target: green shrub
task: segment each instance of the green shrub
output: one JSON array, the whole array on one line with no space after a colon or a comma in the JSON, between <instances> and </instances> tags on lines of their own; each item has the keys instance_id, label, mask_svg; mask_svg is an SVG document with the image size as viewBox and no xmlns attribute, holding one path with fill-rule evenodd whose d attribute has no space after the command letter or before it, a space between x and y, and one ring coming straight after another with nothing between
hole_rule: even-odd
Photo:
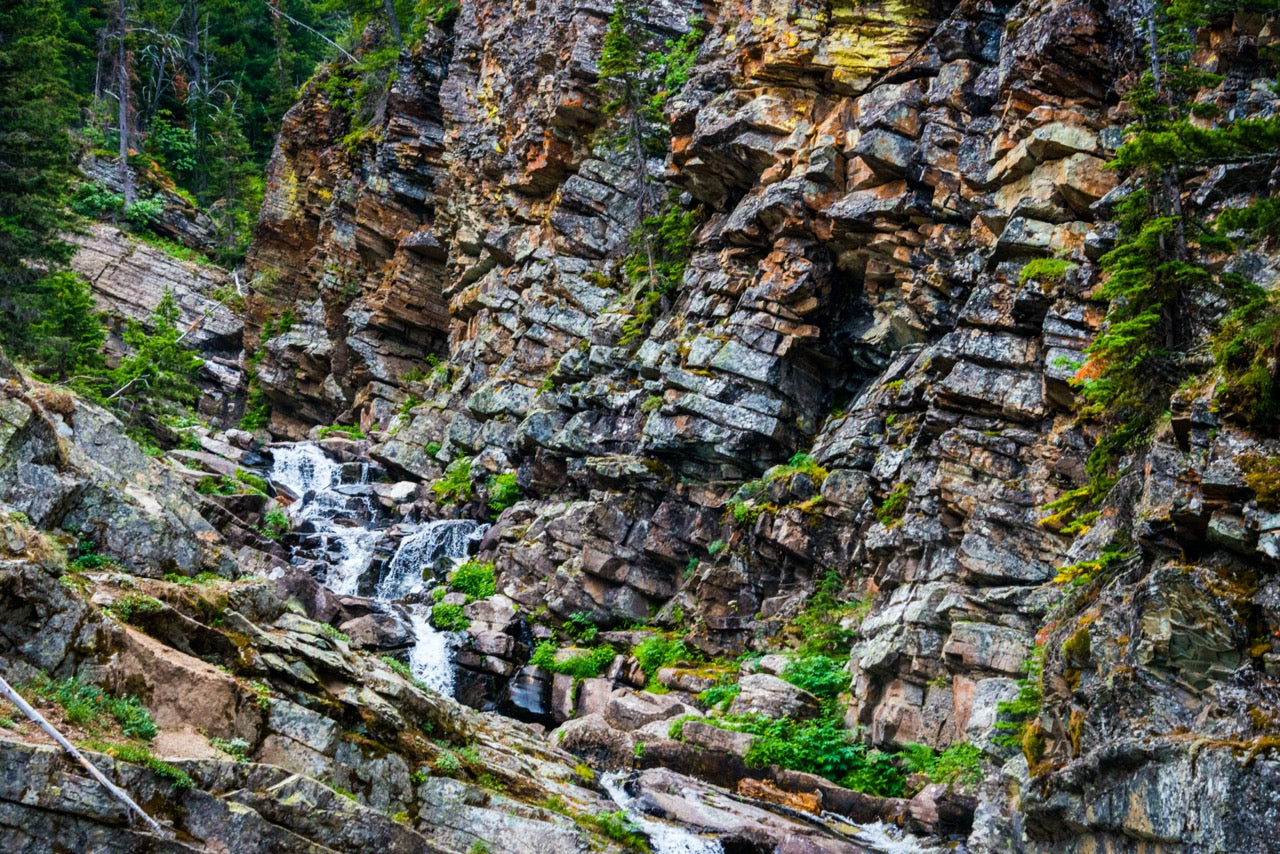
<instances>
[{"instance_id":1,"label":"green shrub","mask_svg":"<svg viewBox=\"0 0 1280 854\"><path fill-rule=\"evenodd\" d=\"M496 578L495 567L492 562L480 562L472 560L465 563L458 567L450 576L449 583L451 588L465 594L469 601L491 597L496 593Z\"/></svg>"},{"instance_id":2,"label":"green shrub","mask_svg":"<svg viewBox=\"0 0 1280 854\"><path fill-rule=\"evenodd\" d=\"M461 762L459 758L455 753L445 750L440 753L436 758L433 765L437 773L446 776L451 776L457 773L461 768Z\"/></svg>"},{"instance_id":3,"label":"green shrub","mask_svg":"<svg viewBox=\"0 0 1280 854\"><path fill-rule=\"evenodd\" d=\"M887 753L869 750L833 717L801 722L787 718L775 719L757 715L737 715L709 723L754 735L745 758L748 765L754 767L773 765L819 775L848 788L883 797L897 797L903 794L906 780Z\"/></svg>"},{"instance_id":4,"label":"green shrub","mask_svg":"<svg viewBox=\"0 0 1280 854\"><path fill-rule=\"evenodd\" d=\"M464 631L472 624L465 614L464 607L456 604L438 603L432 607L431 621L436 628L442 631Z\"/></svg>"},{"instance_id":5,"label":"green shrub","mask_svg":"<svg viewBox=\"0 0 1280 854\"><path fill-rule=\"evenodd\" d=\"M124 209L125 218L134 229L143 229L151 227L164 214L164 202L158 195L146 198L139 198Z\"/></svg>"},{"instance_id":6,"label":"green shrub","mask_svg":"<svg viewBox=\"0 0 1280 854\"><path fill-rule=\"evenodd\" d=\"M870 599L863 601L842 602L839 598L842 587L842 580L838 571L833 569L822 574L817 581L806 608L791 622L790 627L800 640L799 653L803 656L825 655L834 657L847 656L854 631L843 627L843 623L864 614L870 608Z\"/></svg>"},{"instance_id":7,"label":"green shrub","mask_svg":"<svg viewBox=\"0 0 1280 854\"><path fill-rule=\"evenodd\" d=\"M885 498L883 502L874 511L877 518L884 527L893 527L900 523L904 517L912 484L908 482L901 482Z\"/></svg>"},{"instance_id":8,"label":"green shrub","mask_svg":"<svg viewBox=\"0 0 1280 854\"><path fill-rule=\"evenodd\" d=\"M794 659L788 663L782 674L782 678L826 701L833 701L843 692L848 689L851 679L837 660L824 655L813 655Z\"/></svg>"},{"instance_id":9,"label":"green shrub","mask_svg":"<svg viewBox=\"0 0 1280 854\"><path fill-rule=\"evenodd\" d=\"M291 523L284 511L278 508L273 508L265 514L261 533L269 539L279 541L291 530Z\"/></svg>"},{"instance_id":10,"label":"green shrub","mask_svg":"<svg viewBox=\"0 0 1280 854\"><path fill-rule=\"evenodd\" d=\"M129 622L136 616L161 611L164 607L163 603L153 597L133 591L125 593L105 608L122 620Z\"/></svg>"},{"instance_id":11,"label":"green shrub","mask_svg":"<svg viewBox=\"0 0 1280 854\"><path fill-rule=\"evenodd\" d=\"M690 657L690 653L683 641L662 636L651 636L633 648L632 653L647 676L651 679L660 668L673 665Z\"/></svg>"},{"instance_id":12,"label":"green shrub","mask_svg":"<svg viewBox=\"0 0 1280 854\"><path fill-rule=\"evenodd\" d=\"M459 457L450 463L445 470L443 477L432 483L431 487L441 504L455 504L470 500L472 496L471 469L471 457Z\"/></svg>"},{"instance_id":13,"label":"green shrub","mask_svg":"<svg viewBox=\"0 0 1280 854\"><path fill-rule=\"evenodd\" d=\"M1036 646L1022 667L1028 675L1018 680L1019 693L1013 700L1000 702L997 706L998 719L994 728L1008 733L995 738L995 742L1007 746L1021 746L1030 724L1039 716L1043 703L1043 692L1042 683L1045 647Z\"/></svg>"},{"instance_id":14,"label":"green shrub","mask_svg":"<svg viewBox=\"0 0 1280 854\"><path fill-rule=\"evenodd\" d=\"M802 452L792 456L786 464L774 467L765 474L764 482L768 483L781 479L785 479L799 473L807 474L819 485L825 480L829 473L827 469L819 465L814 457Z\"/></svg>"},{"instance_id":15,"label":"green shrub","mask_svg":"<svg viewBox=\"0 0 1280 854\"><path fill-rule=\"evenodd\" d=\"M959 743L951 746L940 753L928 746L919 744L907 744L896 757L908 773L923 773L931 783L958 784L973 787L983 780L981 749L967 743Z\"/></svg>"},{"instance_id":16,"label":"green shrub","mask_svg":"<svg viewBox=\"0 0 1280 854\"><path fill-rule=\"evenodd\" d=\"M494 513L499 514L509 507L515 504L520 498L520 492L515 473L502 473L504 474L491 475L487 483L490 496L488 506Z\"/></svg>"},{"instance_id":17,"label":"green shrub","mask_svg":"<svg viewBox=\"0 0 1280 854\"><path fill-rule=\"evenodd\" d=\"M250 745L246 740L238 738L228 740L216 737L213 737L209 739L211 745L216 749L233 756L237 761L244 762L248 761L249 757Z\"/></svg>"},{"instance_id":18,"label":"green shrub","mask_svg":"<svg viewBox=\"0 0 1280 854\"><path fill-rule=\"evenodd\" d=\"M124 208L124 196L113 192L104 185L97 182L83 182L77 186L70 203L71 209L76 213L89 218L96 218L106 214L113 214Z\"/></svg>"},{"instance_id":19,"label":"green shrub","mask_svg":"<svg viewBox=\"0 0 1280 854\"><path fill-rule=\"evenodd\" d=\"M590 648L583 653L561 661L557 661L558 646L552 641L543 641L538 644L530 660L530 664L552 672L568 675L578 679L592 678L598 676L605 671L614 659L615 653L612 647L606 645Z\"/></svg>"},{"instance_id":20,"label":"green shrub","mask_svg":"<svg viewBox=\"0 0 1280 854\"><path fill-rule=\"evenodd\" d=\"M723 711L741 692L740 684L730 681L724 681L698 694L696 699L705 709Z\"/></svg>"},{"instance_id":21,"label":"green shrub","mask_svg":"<svg viewBox=\"0 0 1280 854\"><path fill-rule=\"evenodd\" d=\"M577 640L585 643L589 643L594 640L598 632L598 628L588 612L576 612L569 617L564 626L566 632Z\"/></svg>"}]
</instances>

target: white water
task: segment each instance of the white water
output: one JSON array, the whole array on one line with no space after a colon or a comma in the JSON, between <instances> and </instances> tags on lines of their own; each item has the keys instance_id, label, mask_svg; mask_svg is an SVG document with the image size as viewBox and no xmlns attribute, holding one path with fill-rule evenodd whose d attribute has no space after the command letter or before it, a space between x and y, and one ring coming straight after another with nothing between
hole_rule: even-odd
<instances>
[{"instance_id":1,"label":"white water","mask_svg":"<svg viewBox=\"0 0 1280 854\"><path fill-rule=\"evenodd\" d=\"M320 447L309 441L275 447L270 480L298 497L288 511L294 523L309 522L322 544L327 567L326 586L339 595L357 595L362 577L368 570L378 544L386 537L385 531L371 525L378 516L368 496L344 494L342 480L343 466L330 459ZM486 527L469 520L440 520L426 523L401 542L373 596L379 601L394 602L424 593L434 583L423 579L423 570L445 560L456 566L466 559L470 543L483 534ZM453 638L430 625L428 606L408 603L406 609L417 641L410 653L410 666L415 677L440 693L451 697L454 689ZM363 467L358 484L367 483L367 467Z\"/></svg>"},{"instance_id":2,"label":"white water","mask_svg":"<svg viewBox=\"0 0 1280 854\"><path fill-rule=\"evenodd\" d=\"M648 837L653 854L723 854L723 847L719 841L698 835L675 825L647 817L634 806L634 799L627 794L621 783L621 775L613 771L601 776L601 784L611 798Z\"/></svg>"}]
</instances>

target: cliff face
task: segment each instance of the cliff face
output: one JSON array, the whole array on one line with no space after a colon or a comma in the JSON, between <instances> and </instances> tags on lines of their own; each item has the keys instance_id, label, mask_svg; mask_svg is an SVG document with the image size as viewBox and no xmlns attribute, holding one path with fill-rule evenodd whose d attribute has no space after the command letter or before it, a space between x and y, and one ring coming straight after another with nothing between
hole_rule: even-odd
<instances>
[{"instance_id":1,"label":"cliff face","mask_svg":"<svg viewBox=\"0 0 1280 854\"><path fill-rule=\"evenodd\" d=\"M1100 320L1095 263L1113 239L1107 196L1119 179L1104 166L1127 120L1118 96L1142 63L1135 4L1090 2L653 2L647 22L655 45L683 34L698 15L709 28L689 82L667 102L671 156L647 165L699 219L681 286L646 309L619 272L640 215L640 170L631 158L589 141L606 123L595 70L612 3L466 1L456 22L405 51L370 134L351 144L349 119L316 84L286 119L254 248L250 330L292 328L259 341L258 381L274 405L273 432L297 438L312 424L354 420L382 431L373 454L394 471L435 480L450 460L471 458L473 477L515 471L524 500L502 514L484 545L499 567L501 588L530 612L544 605L559 620L584 610L603 622L691 620L694 640L711 654L767 645L802 607L819 575L837 569L847 596L871 599L851 650L849 722L865 726L873 744L974 742L1010 758L1000 780L988 784L972 844L979 850L1162 850L1181 843L1217 850L1266 850L1257 828L1280 826L1273 801L1280 767L1262 752L1280 717L1275 566L1280 518L1259 504L1234 461L1244 452L1274 456L1276 443L1219 420L1208 392L1175 398L1170 423L1129 467L1093 528L1073 539L1041 523L1045 505L1081 484L1093 435L1077 421L1070 379ZM1211 98L1239 117L1273 107L1273 94L1257 82L1256 49L1271 42L1273 22L1243 14L1200 33L1201 57L1227 79ZM992 740L998 702L1012 699L1033 643L1044 649L1043 759L1037 768ZM1101 588L1065 589L1054 576L1119 541L1132 544ZM812 454L827 477L776 469L753 491L739 491L798 452ZM1068 257L1076 266L1050 281L1022 275L1031 259ZM502 677L475 674L477 703L500 695ZM1249 187L1205 186L1206 206ZM1266 284L1275 262L1262 254L1250 261Z\"/></svg>"}]
</instances>

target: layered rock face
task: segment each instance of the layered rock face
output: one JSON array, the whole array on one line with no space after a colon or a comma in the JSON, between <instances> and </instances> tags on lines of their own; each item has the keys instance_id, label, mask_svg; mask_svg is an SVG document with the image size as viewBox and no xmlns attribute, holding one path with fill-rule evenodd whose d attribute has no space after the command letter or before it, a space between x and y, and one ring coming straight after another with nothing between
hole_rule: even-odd
<instances>
[{"instance_id":1,"label":"layered rock face","mask_svg":"<svg viewBox=\"0 0 1280 854\"><path fill-rule=\"evenodd\" d=\"M1070 380L1102 312L1088 297L1115 229L1106 221L1117 176L1103 168L1127 121L1118 97L1143 61L1136 5L1068 0L1042 3L654 2L647 21L655 48L702 16L708 31L689 81L667 101L670 158L643 166L590 138L609 126L595 78L610 3L467 1L448 32L435 31L404 53L370 138L350 143L351 121L314 85L286 120L251 261L257 282L250 306L260 384L274 405L273 431L296 438L311 424L353 420L384 431L373 453L389 469L429 481L465 457L475 478L514 471L524 499L502 514L485 542L507 597L559 619L584 611L603 623L694 620L693 640L713 654L766 644L802 606L818 575L836 569L849 597L872 599L850 654L849 718L879 744L973 742L1012 758L986 793L972 845L979 850L1265 849L1278 766L1263 751L1280 715L1271 631L1280 621L1273 589L1278 519L1255 498L1234 461L1242 452L1273 456L1271 441L1220 422L1205 395L1175 401L1172 423L1130 467L1095 526L1074 540L1041 523L1045 505L1081 483L1093 436L1077 422ZM680 288L645 309L619 270L639 223L644 174L659 175L700 222ZM1212 98L1239 117L1273 106L1252 57L1273 38L1267 20L1240 15L1200 33L1201 57L1227 78ZM1043 767L992 741L998 703L1012 698L1035 641L1046 651ZM1113 542L1130 543L1115 582L1085 598L1052 583L1062 566L1095 559ZM775 469L754 491L739 491L800 451L813 455L826 477ZM1030 260L1066 257L1075 266L1052 279L1023 274ZM1198 204L1214 205L1250 188L1207 181ZM1266 284L1272 260L1253 264ZM755 510L733 514L734 495Z\"/></svg>"}]
</instances>

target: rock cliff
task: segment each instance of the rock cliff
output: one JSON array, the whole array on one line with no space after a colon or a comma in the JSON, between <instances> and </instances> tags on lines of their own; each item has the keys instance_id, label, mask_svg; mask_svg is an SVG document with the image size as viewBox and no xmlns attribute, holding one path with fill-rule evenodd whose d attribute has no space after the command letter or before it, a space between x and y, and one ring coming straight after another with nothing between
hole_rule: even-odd
<instances>
[{"instance_id":1,"label":"rock cliff","mask_svg":"<svg viewBox=\"0 0 1280 854\"><path fill-rule=\"evenodd\" d=\"M253 284L245 315L246 364L271 405L274 438L303 439L316 425L357 424L372 440L358 451L400 481L467 486L403 492L404 518L496 517L479 549L497 568L497 595L464 605L473 628L458 658L461 700L559 728L549 764L565 775L568 749L596 764L646 768L635 787L647 810L703 828L723 827L726 797L665 777L679 771L765 802L912 827L967 838L969 851L1269 851L1280 832L1280 580L1280 520L1272 494L1242 459L1276 460L1280 442L1217 413L1211 388L1180 389L1150 444L1132 455L1093 524L1071 535L1044 508L1083 485L1097 427L1081 419L1071 380L1102 319L1098 260L1113 244L1120 177L1106 166L1131 118L1122 99L1144 63L1141 3L1058 0L863 3L850 0L654 0L644 21L650 51L699 31L696 63L664 103L665 150L644 160L608 141L616 129L597 78L612 2L463 0L459 14L405 47L383 93L358 118L338 95L354 86L344 65L324 67L285 118L249 263ZM534 645L579 614L621 651L637 646L636 621L678 630L706 658L773 651L799 642L817 593L847 605L826 616L848 633L844 720L876 747L977 745L989 773L973 793L870 799L799 771L750 769L746 735L690 720L677 740L669 728L717 678L689 667L645 673L632 656L585 680L529 664ZM1197 61L1224 78L1202 97L1238 117L1273 113L1274 17L1219 16L1196 35ZM648 293L624 272L642 222L663 204L694 224L678 287ZM820 700L780 679L786 666L766 656L739 682L731 710L816 716ZM205 777L199 786L300 833L258 790L291 799L295 778L233 784ZM308 744L324 728L324 756L340 764L337 725L308 722L300 703L297 720L267 721L267 731ZM1223 173L1201 183L1195 203L1211 210L1264 184ZM1018 748L996 726L1033 683L1038 706ZM284 760L256 742L262 759L316 777L331 766L298 748ZM1275 286L1278 262L1264 247L1241 258L1260 285ZM304 668L322 663L358 686L359 669L303 650ZM280 618L267 629L285 646L312 630ZM408 786L380 810L440 803ZM399 685L364 707L426 702ZM501 478L513 478L520 500L496 513ZM791 827L742 842L768 851ZM1 498L33 516L21 491ZM362 700L332 719L352 725ZM1069 261L1051 276L1032 261Z\"/></svg>"}]
</instances>

